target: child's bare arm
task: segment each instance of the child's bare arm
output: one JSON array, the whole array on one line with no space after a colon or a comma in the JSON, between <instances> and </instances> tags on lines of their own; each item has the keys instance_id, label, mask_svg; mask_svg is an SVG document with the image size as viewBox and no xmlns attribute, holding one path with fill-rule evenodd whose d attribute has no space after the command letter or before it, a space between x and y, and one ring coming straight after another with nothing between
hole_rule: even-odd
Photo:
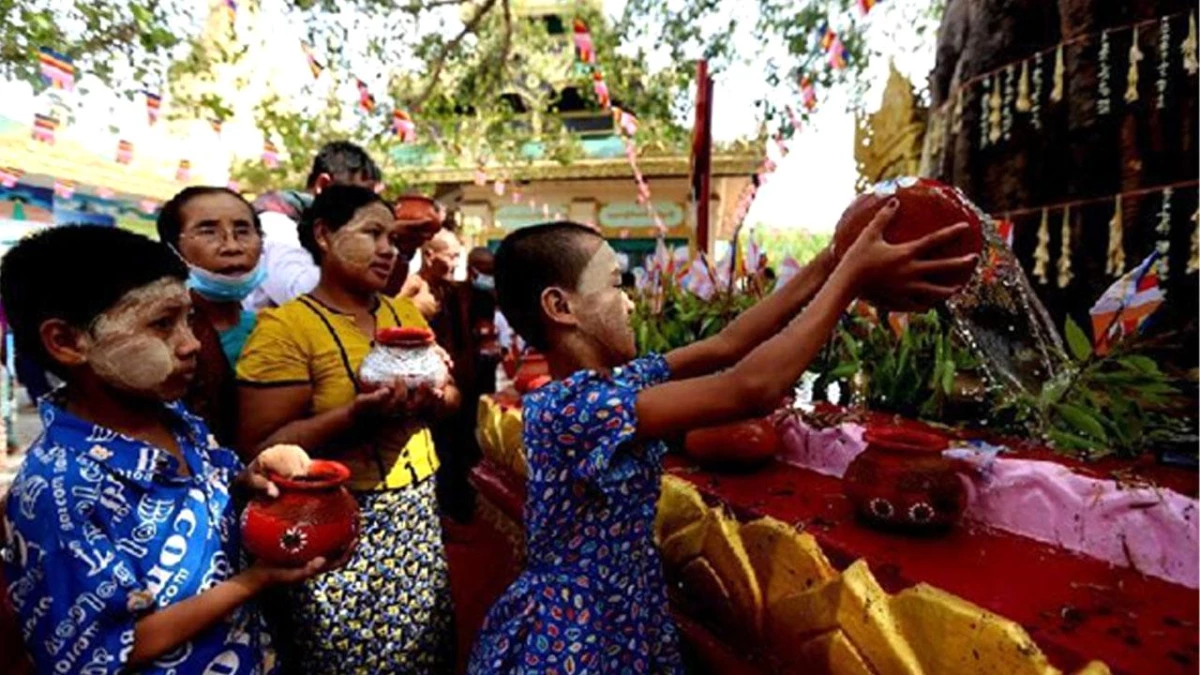
<instances>
[{"instance_id":1,"label":"child's bare arm","mask_svg":"<svg viewBox=\"0 0 1200 675\"><path fill-rule=\"evenodd\" d=\"M218 622L271 585L298 582L314 575L326 568L326 561L319 557L303 567L289 569L255 566L201 593L154 612L137 621L134 627L134 642L128 665L135 666L148 663L170 652Z\"/></svg>"},{"instance_id":2,"label":"child's bare arm","mask_svg":"<svg viewBox=\"0 0 1200 675\"><path fill-rule=\"evenodd\" d=\"M815 295L832 272L836 263L831 249L826 248L779 291L768 296L740 315L717 335L674 350L665 355L673 379L688 379L715 372L731 366L743 358L755 347L771 336L779 333L786 325Z\"/></svg>"},{"instance_id":3,"label":"child's bare arm","mask_svg":"<svg viewBox=\"0 0 1200 675\"><path fill-rule=\"evenodd\" d=\"M883 231L896 207L890 205L874 218L809 304L784 330L756 347L733 367L717 374L677 380L641 391L637 399L638 437L661 438L701 426L715 425L769 412L785 397L827 339L844 309L862 288L886 276L889 283L930 300L944 299L958 289L933 284L923 280L931 273L974 265L975 256L934 260L920 260L922 253L935 248L960 227L947 228L912 243L893 245L883 240Z\"/></svg>"}]
</instances>

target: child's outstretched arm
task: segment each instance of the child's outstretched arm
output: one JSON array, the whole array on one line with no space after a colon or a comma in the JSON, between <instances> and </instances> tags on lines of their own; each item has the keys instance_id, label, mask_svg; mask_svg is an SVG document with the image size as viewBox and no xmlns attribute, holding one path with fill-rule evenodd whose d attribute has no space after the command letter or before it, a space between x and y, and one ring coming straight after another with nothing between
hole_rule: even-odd
<instances>
[{"instance_id":1,"label":"child's outstretched arm","mask_svg":"<svg viewBox=\"0 0 1200 675\"><path fill-rule=\"evenodd\" d=\"M838 263L831 244L804 267L780 290L769 295L741 314L717 335L674 350L666 355L673 379L686 379L708 374L733 366L764 341L777 334L809 303L829 277ZM932 234L928 246L932 248L959 235L970 226L960 223ZM951 270L971 264L959 262L963 259L948 259L939 263L940 267L931 267L929 271ZM897 296L920 294L921 287L909 288L897 285ZM880 212L885 228L895 211L886 209ZM920 285L920 277L911 281Z\"/></svg>"},{"instance_id":2,"label":"child's outstretched arm","mask_svg":"<svg viewBox=\"0 0 1200 675\"><path fill-rule=\"evenodd\" d=\"M790 391L829 336L847 305L863 289L887 276L887 283L934 301L951 296L958 288L936 285L924 280L931 273L970 268L976 256L921 261L922 254L942 244L955 230L949 227L908 244L888 244L883 238L883 230L897 208L894 199L870 223L805 309L779 333L756 347L730 369L711 375L676 380L641 391L637 399L638 437L662 438L701 426L715 425L770 412ZM671 360L679 357L678 350L667 355L668 364L673 370L680 365ZM681 365L686 372L688 362Z\"/></svg>"}]
</instances>

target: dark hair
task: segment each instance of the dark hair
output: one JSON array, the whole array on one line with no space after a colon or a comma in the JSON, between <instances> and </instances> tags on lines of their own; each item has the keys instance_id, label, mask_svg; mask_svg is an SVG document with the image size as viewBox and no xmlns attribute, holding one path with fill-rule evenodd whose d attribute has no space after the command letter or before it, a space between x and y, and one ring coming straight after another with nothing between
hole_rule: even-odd
<instances>
[{"instance_id":1,"label":"dark hair","mask_svg":"<svg viewBox=\"0 0 1200 675\"><path fill-rule=\"evenodd\" d=\"M113 227L86 225L65 225L48 228L18 242L0 261L0 300L11 325L17 351L35 359L43 367L63 376L59 365L50 358L41 343L40 325L47 320L56 318L82 330L131 291L165 278L187 280L188 268L181 258L165 245L138 234Z\"/></svg>"},{"instance_id":2,"label":"dark hair","mask_svg":"<svg viewBox=\"0 0 1200 675\"><path fill-rule=\"evenodd\" d=\"M183 226L182 217L182 211L189 201L198 197L216 194L223 194L231 196L244 203L252 217L253 224L261 235L262 229L258 214L252 205L240 194L226 187L210 186L190 186L182 190L172 197L162 208L158 216L156 226L160 241L178 249L179 240Z\"/></svg>"},{"instance_id":3,"label":"dark hair","mask_svg":"<svg viewBox=\"0 0 1200 675\"><path fill-rule=\"evenodd\" d=\"M335 184L324 189L304 212L298 225L298 234L301 245L310 253L317 264L321 263L321 252L315 237L315 226L319 221L331 232L335 232L352 220L356 212L363 207L376 203L380 203L390 207L386 201L372 190L359 186Z\"/></svg>"},{"instance_id":4,"label":"dark hair","mask_svg":"<svg viewBox=\"0 0 1200 675\"><path fill-rule=\"evenodd\" d=\"M602 241L601 237L596 231L581 224L569 221L558 221L533 226L517 230L503 239L495 255L495 276L497 297L501 310L515 331L534 348L543 351L548 347L541 311L541 296L544 290L551 287L574 289L595 250L584 243Z\"/></svg>"},{"instance_id":5,"label":"dark hair","mask_svg":"<svg viewBox=\"0 0 1200 675\"><path fill-rule=\"evenodd\" d=\"M310 190L315 186L320 175L327 174L332 177L334 184L344 184L359 179L378 183L382 178L381 170L364 149L353 143L346 141L334 141L323 146L316 155L305 186Z\"/></svg>"}]
</instances>

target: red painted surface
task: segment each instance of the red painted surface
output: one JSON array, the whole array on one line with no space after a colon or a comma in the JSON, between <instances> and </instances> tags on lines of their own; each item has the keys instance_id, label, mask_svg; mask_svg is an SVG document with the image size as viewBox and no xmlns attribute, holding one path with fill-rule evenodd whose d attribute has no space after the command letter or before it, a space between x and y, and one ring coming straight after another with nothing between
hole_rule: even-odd
<instances>
[{"instance_id":1,"label":"red painted surface","mask_svg":"<svg viewBox=\"0 0 1200 675\"><path fill-rule=\"evenodd\" d=\"M350 470L339 462L314 459L307 477L289 479L276 476L272 478L281 492L277 498L255 497L241 515L241 532L244 546L254 557L280 565L300 566L317 557L336 555L346 549L358 534L359 510L357 502L343 485L350 477Z\"/></svg>"},{"instance_id":2,"label":"red painted surface","mask_svg":"<svg viewBox=\"0 0 1200 675\"><path fill-rule=\"evenodd\" d=\"M1094 659L1103 660L1114 672L1159 675L1197 672L1198 634L1198 591L1144 576L1125 568L1117 568L1027 539L980 528L961 527L940 538L918 538L880 533L858 523L837 479L776 462L750 475L720 475L702 471L674 456L667 461L671 472L695 484L703 493L721 500L745 519L769 515L814 535L834 564L843 567L863 557L886 590L892 593L922 581L957 595L1023 625L1056 666L1071 671Z\"/></svg>"}]
</instances>

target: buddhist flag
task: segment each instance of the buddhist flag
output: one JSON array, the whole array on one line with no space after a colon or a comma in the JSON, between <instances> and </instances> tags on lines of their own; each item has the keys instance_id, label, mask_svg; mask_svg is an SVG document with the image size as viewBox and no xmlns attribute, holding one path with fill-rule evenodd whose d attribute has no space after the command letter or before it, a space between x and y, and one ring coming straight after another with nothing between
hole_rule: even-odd
<instances>
[{"instance_id":1,"label":"buddhist flag","mask_svg":"<svg viewBox=\"0 0 1200 675\"><path fill-rule=\"evenodd\" d=\"M817 102L814 85L808 76L804 76L801 80L800 88L802 104L806 110L811 111L815 109Z\"/></svg>"},{"instance_id":2,"label":"buddhist flag","mask_svg":"<svg viewBox=\"0 0 1200 675\"><path fill-rule=\"evenodd\" d=\"M776 271L777 275L775 290L779 289L786 285L791 279L799 273L802 267L794 257L788 256L782 262Z\"/></svg>"},{"instance_id":3,"label":"buddhist flag","mask_svg":"<svg viewBox=\"0 0 1200 675\"><path fill-rule=\"evenodd\" d=\"M238 9L236 0L223 0L223 8L229 18L231 24L235 22Z\"/></svg>"},{"instance_id":4,"label":"buddhist flag","mask_svg":"<svg viewBox=\"0 0 1200 675\"><path fill-rule=\"evenodd\" d=\"M54 195L63 199L70 199L74 194L76 185L73 181L63 180L56 180L54 184Z\"/></svg>"},{"instance_id":5,"label":"buddhist flag","mask_svg":"<svg viewBox=\"0 0 1200 675\"><path fill-rule=\"evenodd\" d=\"M67 90L73 90L75 70L72 59L47 47L41 47L38 55L42 80L49 86L56 89Z\"/></svg>"},{"instance_id":6,"label":"buddhist flag","mask_svg":"<svg viewBox=\"0 0 1200 675\"><path fill-rule=\"evenodd\" d=\"M373 113L376 104L374 96L370 92L366 83L360 79L356 79L356 84L359 94L359 107L368 114Z\"/></svg>"},{"instance_id":7,"label":"buddhist flag","mask_svg":"<svg viewBox=\"0 0 1200 675\"><path fill-rule=\"evenodd\" d=\"M393 130L402 143L410 143L415 142L416 138L415 124L409 115L402 110L396 109L393 114Z\"/></svg>"},{"instance_id":8,"label":"buddhist flag","mask_svg":"<svg viewBox=\"0 0 1200 675\"><path fill-rule=\"evenodd\" d=\"M834 44L838 39L837 34L829 27L828 23L824 23L818 31L820 44L822 51L827 52L832 48Z\"/></svg>"},{"instance_id":9,"label":"buddhist flag","mask_svg":"<svg viewBox=\"0 0 1200 675\"><path fill-rule=\"evenodd\" d=\"M133 155L134 147L131 142L124 140L119 140L116 153L116 162L122 164L127 165L131 163Z\"/></svg>"},{"instance_id":10,"label":"buddhist flag","mask_svg":"<svg viewBox=\"0 0 1200 675\"><path fill-rule=\"evenodd\" d=\"M868 14L872 8L876 5L876 0L857 0L857 4L860 11L863 15Z\"/></svg>"},{"instance_id":11,"label":"buddhist flag","mask_svg":"<svg viewBox=\"0 0 1200 675\"><path fill-rule=\"evenodd\" d=\"M688 265L687 271L681 281L682 287L686 290L706 301L711 299L716 291L714 280L714 275L710 272L703 256L699 256Z\"/></svg>"},{"instance_id":12,"label":"buddhist flag","mask_svg":"<svg viewBox=\"0 0 1200 675\"><path fill-rule=\"evenodd\" d=\"M262 155L262 160L265 166L269 169L274 169L278 167L279 163L279 154L275 145L269 141L264 141Z\"/></svg>"},{"instance_id":13,"label":"buddhist flag","mask_svg":"<svg viewBox=\"0 0 1200 675\"><path fill-rule=\"evenodd\" d=\"M301 42L301 46L307 61L308 66L314 79L318 79L325 68L316 58L310 46L306 42Z\"/></svg>"},{"instance_id":14,"label":"buddhist flag","mask_svg":"<svg viewBox=\"0 0 1200 675\"><path fill-rule=\"evenodd\" d=\"M152 92L144 91L146 102L148 121L150 125L154 125L157 121L159 117L161 105L161 95Z\"/></svg>"},{"instance_id":15,"label":"buddhist flag","mask_svg":"<svg viewBox=\"0 0 1200 675\"><path fill-rule=\"evenodd\" d=\"M1105 291L1090 311L1093 337L1096 352L1101 355L1106 354L1114 343L1123 337L1137 334L1152 315L1164 304L1166 297L1160 286L1155 264L1161 255L1155 250L1135 268L1120 278Z\"/></svg>"},{"instance_id":16,"label":"buddhist flag","mask_svg":"<svg viewBox=\"0 0 1200 675\"><path fill-rule=\"evenodd\" d=\"M55 134L58 124L58 120L48 115L35 114L35 119L32 134L34 140L51 144L55 144Z\"/></svg>"},{"instance_id":17,"label":"buddhist flag","mask_svg":"<svg viewBox=\"0 0 1200 675\"><path fill-rule=\"evenodd\" d=\"M579 61L586 64L591 64L595 62L595 51L593 42L586 24L582 19L575 18L573 22L573 39L576 50L576 54Z\"/></svg>"},{"instance_id":18,"label":"buddhist flag","mask_svg":"<svg viewBox=\"0 0 1200 675\"><path fill-rule=\"evenodd\" d=\"M191 169L190 161L186 159L182 159L179 163L175 176L175 180L178 182L187 182L190 178L190 167Z\"/></svg>"},{"instance_id":19,"label":"buddhist flag","mask_svg":"<svg viewBox=\"0 0 1200 675\"><path fill-rule=\"evenodd\" d=\"M844 69L848 65L849 55L848 50L840 39L840 37L835 36L832 44L828 51L829 63L832 68L836 70Z\"/></svg>"},{"instance_id":20,"label":"buddhist flag","mask_svg":"<svg viewBox=\"0 0 1200 675\"><path fill-rule=\"evenodd\" d=\"M606 109L609 107L611 102L609 92L601 72L597 70L593 72L593 86L595 95L600 106Z\"/></svg>"},{"instance_id":21,"label":"buddhist flag","mask_svg":"<svg viewBox=\"0 0 1200 675\"><path fill-rule=\"evenodd\" d=\"M613 110L614 125L628 136L634 136L638 129L638 120L633 114L614 105Z\"/></svg>"},{"instance_id":22,"label":"buddhist flag","mask_svg":"<svg viewBox=\"0 0 1200 675\"><path fill-rule=\"evenodd\" d=\"M23 175L23 171L11 168L0 169L0 186L7 188L15 187Z\"/></svg>"}]
</instances>

